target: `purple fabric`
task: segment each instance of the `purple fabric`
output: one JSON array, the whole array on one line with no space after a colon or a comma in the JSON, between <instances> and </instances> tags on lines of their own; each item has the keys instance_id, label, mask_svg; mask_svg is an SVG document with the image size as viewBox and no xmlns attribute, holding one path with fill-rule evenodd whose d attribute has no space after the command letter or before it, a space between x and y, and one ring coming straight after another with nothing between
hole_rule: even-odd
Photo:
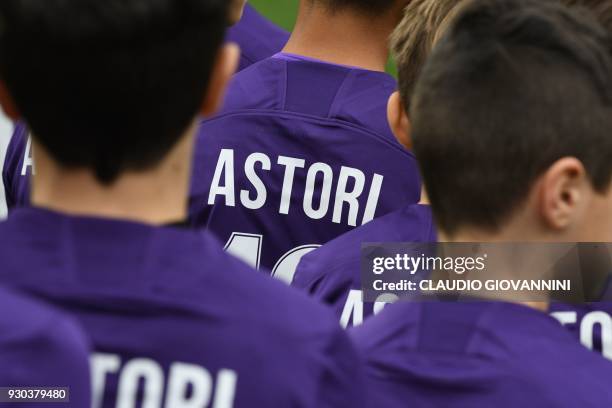
<instances>
[{"instance_id":1,"label":"purple fabric","mask_svg":"<svg viewBox=\"0 0 612 408\"><path fill-rule=\"evenodd\" d=\"M59 312L54 310L50 306L21 294L0 287L0 387L69 387L70 403L0 403L1 407L42 407L51 408L68 407L81 408L89 406L91 399L89 376L89 343L82 331L75 322Z\"/></svg>"},{"instance_id":2,"label":"purple fabric","mask_svg":"<svg viewBox=\"0 0 612 408\"><path fill-rule=\"evenodd\" d=\"M387 100L396 87L394 79L387 74L324 63L270 58L252 66L233 78L222 114L202 123L197 141L190 209L194 225L206 227L231 248L237 236L250 240L251 263L273 270L274 275L290 281L300 255L373 219L419 201L421 184L416 159L397 142L390 131L386 118ZM259 246L253 238L259 236Z\"/></svg>"},{"instance_id":3,"label":"purple fabric","mask_svg":"<svg viewBox=\"0 0 612 408\"><path fill-rule=\"evenodd\" d=\"M28 142L29 134L28 130L25 124L21 122L16 124L15 129L10 141L2 168L2 179L5 189L7 207L10 211L12 208L25 206L29 204L30 188L30 177L33 171L33 167L31 164L31 147Z\"/></svg>"},{"instance_id":4,"label":"purple fabric","mask_svg":"<svg viewBox=\"0 0 612 408\"><path fill-rule=\"evenodd\" d=\"M190 202L191 218L196 226L208 228L225 243L233 243L232 250L244 251L238 238L251 239L247 251L259 248L259 252L242 256L254 266L263 266L291 281L299 256L372 219L417 202L420 196L420 179L415 158L395 141L386 121L387 98L396 88L395 80L387 74L309 61L288 61L272 58L257 64L236 76L231 87L224 112L218 117L203 124L198 137ZM33 168L26 161L30 156L25 125L19 125L9 147L3 171L9 210L29 203L29 178ZM210 206L211 185L222 149L228 149L235 163L234 192L237 206L225 205L223 196L213 196ZM252 180L261 177L266 196L264 205L249 209L242 206L242 195L252 199L260 197ZM279 164L279 159L303 165L291 173L287 164ZM245 161L254 153L262 153L251 157L250 180L245 173ZM270 160L270 171L262 170L261 158ZM320 206L323 192L329 196L327 208ZM312 183L307 190L308 171L313 173ZM311 209L310 215L303 208L307 198ZM225 181L225 174L220 174L220 185Z\"/></svg>"},{"instance_id":5,"label":"purple fabric","mask_svg":"<svg viewBox=\"0 0 612 408\"><path fill-rule=\"evenodd\" d=\"M270 22L258 13L255 8L247 4L241 21L228 30L227 40L238 44L241 49L241 54L239 66L240 71L255 63L273 55L282 49L289 39L289 33Z\"/></svg>"},{"instance_id":6,"label":"purple fabric","mask_svg":"<svg viewBox=\"0 0 612 408\"><path fill-rule=\"evenodd\" d=\"M600 353L607 359L612 360L612 302L600 302L596 303L577 305L569 305L557 303L551 305L551 313L565 328L569 330L572 335L586 347Z\"/></svg>"},{"instance_id":7,"label":"purple fabric","mask_svg":"<svg viewBox=\"0 0 612 408\"><path fill-rule=\"evenodd\" d=\"M141 406L142 392L151 398L155 406L162 406L160 399L183 383L176 370L213 381L209 392L204 379L201 387L211 399L218 398L237 407L316 407L361 406L363 400L360 363L348 338L329 311L291 288L251 269L223 252L217 241L207 233L173 228L158 228L127 222L81 217L71 217L36 208L14 210L5 223L0 224L0 280L33 293L63 308L77 318L92 339L96 354L94 361L94 397L101 407L116 407L118 390L123 390L131 406ZM144 387L133 381L141 371L144 378Z\"/></svg>"},{"instance_id":8,"label":"purple fabric","mask_svg":"<svg viewBox=\"0 0 612 408\"><path fill-rule=\"evenodd\" d=\"M351 326L359 324L374 313L374 304L361 302L361 244L367 242L437 242L437 237L430 207L421 205L411 205L403 209L379 218L332 241L303 257L299 265L292 285L305 291L320 302L330 305L344 326Z\"/></svg>"},{"instance_id":9,"label":"purple fabric","mask_svg":"<svg viewBox=\"0 0 612 408\"><path fill-rule=\"evenodd\" d=\"M500 408L531 407L545 408L604 407L612 406L612 364L583 347L553 319L544 313L523 306L508 303L476 302L470 303L426 302L422 303L400 303L388 306L383 312L351 331L352 338L366 358L369 406L384 407L443 407L456 408L495 407Z\"/></svg>"},{"instance_id":10,"label":"purple fabric","mask_svg":"<svg viewBox=\"0 0 612 408\"><path fill-rule=\"evenodd\" d=\"M306 56L290 53L284 52L280 52L272 56L272 58L279 59L287 61L292 61L297 62L301 61L304 62L308 62L320 64L324 64L333 65L346 68L351 69L361 70L361 68L347 65L330 63L322 60Z\"/></svg>"}]
</instances>

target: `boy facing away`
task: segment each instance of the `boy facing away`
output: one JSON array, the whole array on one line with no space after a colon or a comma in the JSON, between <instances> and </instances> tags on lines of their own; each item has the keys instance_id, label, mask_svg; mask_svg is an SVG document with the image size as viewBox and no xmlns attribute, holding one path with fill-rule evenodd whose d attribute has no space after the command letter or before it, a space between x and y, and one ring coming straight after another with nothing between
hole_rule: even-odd
<instances>
[{"instance_id":1,"label":"boy facing away","mask_svg":"<svg viewBox=\"0 0 612 408\"><path fill-rule=\"evenodd\" d=\"M362 242L437 242L436 227L429 206L424 204L427 197L423 196L421 204L409 203L399 210L378 218L335 239L303 257L299 264L292 285L303 290L316 299L331 306L340 320L342 327L359 325L368 317L381 311L386 304L384 299L374 303L362 302L360 254ZM463 2L455 0L413 0L405 9L403 18L391 37L391 47L394 59L402 69L400 73L400 81L403 91L410 94L440 33L444 31ZM405 108L398 91L390 96L387 108L387 115L389 126L399 143L408 149L412 150L409 118L404 114Z\"/></svg>"},{"instance_id":2,"label":"boy facing away","mask_svg":"<svg viewBox=\"0 0 612 408\"><path fill-rule=\"evenodd\" d=\"M218 107L238 59L238 51L233 45L223 45L228 3L220 0L106 0L7 0L0 3L0 78L0 104L13 119L23 118L32 129L37 175L32 181L32 207L15 210L0 227L0 280L8 285L23 289L71 313L81 324L93 342L92 370L93 406L213 406L302 406L307 407L361 405L360 365L348 338L327 310L225 254L213 236L186 227L188 193L195 133L199 114L210 117Z\"/></svg>"},{"instance_id":3,"label":"boy facing away","mask_svg":"<svg viewBox=\"0 0 612 408\"><path fill-rule=\"evenodd\" d=\"M401 19L406 0L302 0L295 29L283 51L242 71L232 81L221 115L202 123L198 137L190 204L191 220L198 226L205 226L226 244L227 250L255 266L269 269L275 277L291 283L299 259L305 254L336 237L379 216L419 201L421 185L414 156L396 141L386 120L387 101L396 88L396 81L384 71L388 56L388 37Z\"/></svg>"},{"instance_id":4,"label":"boy facing away","mask_svg":"<svg viewBox=\"0 0 612 408\"><path fill-rule=\"evenodd\" d=\"M470 3L458 16L437 45L412 95L400 86L405 106L409 106L415 152L420 162L425 184L442 242L609 242L612 238L612 138L608 135L612 125L612 64L607 33L589 16L572 11L556 2L536 0L478 0ZM547 313L548 304L493 301L475 301L462 303L431 301L393 304L352 332L353 339L366 357L371 406L405 406L407 400L415 407L533 406L544 407L599 407L612 405L612 392L607 381L612 375L611 363L584 348Z\"/></svg>"}]
</instances>

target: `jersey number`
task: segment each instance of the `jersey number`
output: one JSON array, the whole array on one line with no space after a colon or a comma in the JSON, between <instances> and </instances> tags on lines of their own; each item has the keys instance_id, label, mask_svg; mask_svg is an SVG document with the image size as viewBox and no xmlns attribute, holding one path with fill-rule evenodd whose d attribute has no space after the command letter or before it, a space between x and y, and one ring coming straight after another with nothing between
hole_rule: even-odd
<instances>
[{"instance_id":1,"label":"jersey number","mask_svg":"<svg viewBox=\"0 0 612 408\"><path fill-rule=\"evenodd\" d=\"M232 255L240 259L254 268L259 269L261 258L261 254L263 239L263 235L234 232L227 242L224 249ZM320 246L321 245L310 244L312 245L303 245L292 249L283 255L276 263L272 270L272 276L288 284L292 282L299 263L302 257Z\"/></svg>"}]
</instances>

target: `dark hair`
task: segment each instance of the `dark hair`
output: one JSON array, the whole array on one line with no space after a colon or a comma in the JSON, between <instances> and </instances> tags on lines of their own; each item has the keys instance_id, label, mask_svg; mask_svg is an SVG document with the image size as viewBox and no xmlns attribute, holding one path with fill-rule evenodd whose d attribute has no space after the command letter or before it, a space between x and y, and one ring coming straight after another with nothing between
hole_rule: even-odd
<instances>
[{"instance_id":1,"label":"dark hair","mask_svg":"<svg viewBox=\"0 0 612 408\"><path fill-rule=\"evenodd\" d=\"M309 0L311 1L320 3L324 5L334 12L337 11L347 9L353 9L372 15L380 15L390 10L393 6L397 4L397 0Z\"/></svg>"},{"instance_id":2,"label":"dark hair","mask_svg":"<svg viewBox=\"0 0 612 408\"><path fill-rule=\"evenodd\" d=\"M612 32L612 0L561 0L566 4L573 7L581 7L590 10L601 24L610 32Z\"/></svg>"},{"instance_id":3,"label":"dark hair","mask_svg":"<svg viewBox=\"0 0 612 408\"><path fill-rule=\"evenodd\" d=\"M411 107L415 151L420 163L432 206L441 229L451 235L466 225L495 231L524 203L535 180L556 161L564 157L575 157L582 161L596 190L603 194L610 185L612 173L612 68L609 37L591 16L573 11L555 1L539 0L476 0L461 12L436 47L417 84Z\"/></svg>"},{"instance_id":4,"label":"dark hair","mask_svg":"<svg viewBox=\"0 0 612 408\"><path fill-rule=\"evenodd\" d=\"M0 75L21 113L31 128L35 137L61 165L70 168L91 168L101 183L112 184L123 171L140 171L156 166L178 141L196 114L202 102L226 27L227 2L223 0L0 0Z\"/></svg>"}]
</instances>

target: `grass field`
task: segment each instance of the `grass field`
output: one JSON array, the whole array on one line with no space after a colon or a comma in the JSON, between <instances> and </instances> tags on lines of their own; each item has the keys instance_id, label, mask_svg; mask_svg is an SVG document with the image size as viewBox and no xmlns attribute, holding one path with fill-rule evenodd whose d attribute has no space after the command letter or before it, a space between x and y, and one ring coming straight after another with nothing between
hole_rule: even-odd
<instances>
[{"instance_id":1,"label":"grass field","mask_svg":"<svg viewBox=\"0 0 612 408\"><path fill-rule=\"evenodd\" d=\"M249 0L252 5L271 20L282 27L289 31L293 28L298 4L298 0Z\"/></svg>"},{"instance_id":2,"label":"grass field","mask_svg":"<svg viewBox=\"0 0 612 408\"><path fill-rule=\"evenodd\" d=\"M275 23L289 31L291 31L295 22L298 4L299 0L249 0L252 5L260 12ZM386 70L392 75L397 76L395 66L390 60Z\"/></svg>"}]
</instances>

